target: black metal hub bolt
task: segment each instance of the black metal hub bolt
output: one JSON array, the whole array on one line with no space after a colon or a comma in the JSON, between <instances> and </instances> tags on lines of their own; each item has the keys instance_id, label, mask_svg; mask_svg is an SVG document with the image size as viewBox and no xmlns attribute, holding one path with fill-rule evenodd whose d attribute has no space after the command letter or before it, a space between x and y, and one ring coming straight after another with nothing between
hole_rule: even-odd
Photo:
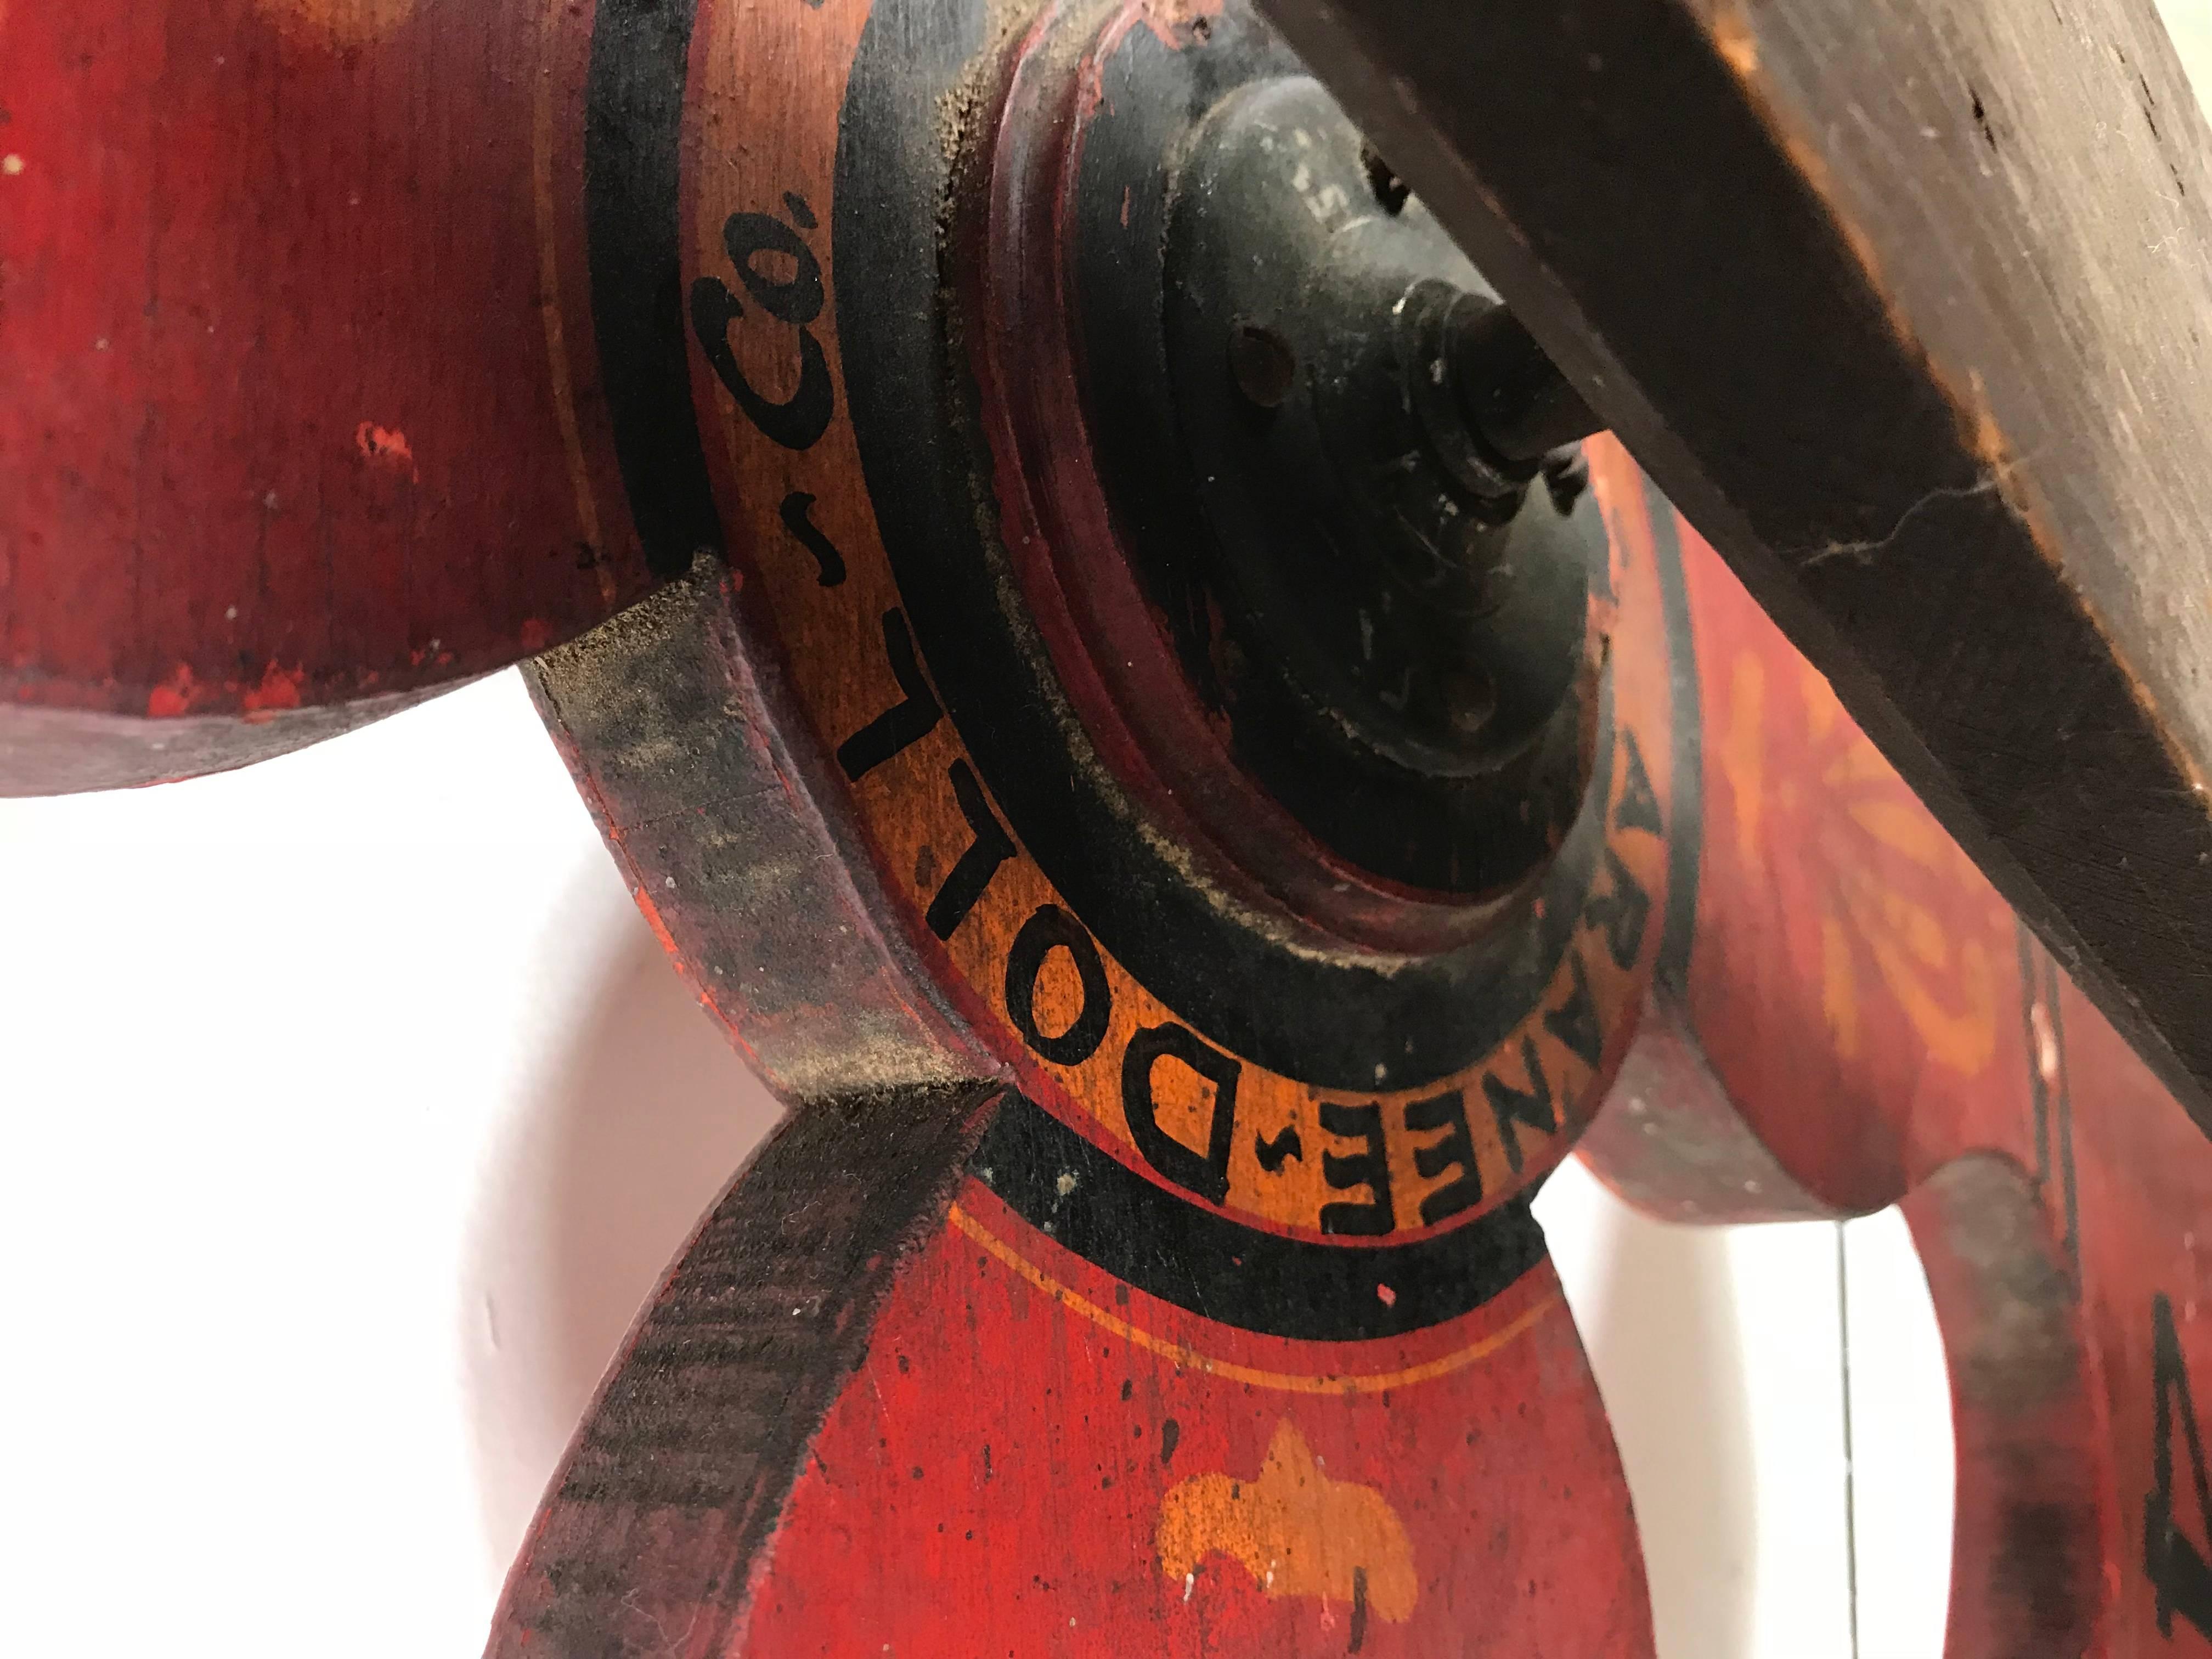
<instances>
[{"instance_id":1,"label":"black metal hub bolt","mask_svg":"<svg viewBox=\"0 0 2212 1659\"><path fill-rule=\"evenodd\" d=\"M1425 207L1265 28L1233 8L1204 43L1161 56L1157 99L1132 80L1087 133L1075 188L1073 289L1084 338L1085 390L1101 469L1133 564L1237 762L1316 838L1360 869L1414 889L1487 895L1516 884L1547 861L1581 808L1589 780L1584 713L1598 659L1586 638L1591 585L1607 555L1601 520L1574 479L1570 445L1595 422Z\"/></svg>"}]
</instances>

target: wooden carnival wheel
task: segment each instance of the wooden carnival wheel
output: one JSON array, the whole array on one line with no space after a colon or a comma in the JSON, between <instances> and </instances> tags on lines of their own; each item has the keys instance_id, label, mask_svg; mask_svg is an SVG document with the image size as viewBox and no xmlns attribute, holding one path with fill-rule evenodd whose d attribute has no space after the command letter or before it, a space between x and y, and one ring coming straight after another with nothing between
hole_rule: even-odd
<instances>
[{"instance_id":1,"label":"wooden carnival wheel","mask_svg":"<svg viewBox=\"0 0 2212 1659\"><path fill-rule=\"evenodd\" d=\"M2045 25L1884 10L1862 37L1810 7L1755 19L1627 0L1544 14L1388 5L1273 9L1382 148L1247 9L842 0L561 10L266 0L169 17L0 15L9 58L0 488L10 653L0 767L25 792L149 781L256 759L526 654L539 707L660 939L793 1116L711 1211L612 1370L518 1563L491 1645L496 1653L1648 1652L1638 1544L1602 1413L1528 1200L1571 1146L1657 1212L1713 1222L1907 1207L1946 1330L1960 1450L1954 1651L2126 1654L2212 1637L2194 1224L2212 1177L2199 1112L2205 811L2196 777L2195 489L2148 442L2197 454L2202 270L2099 241L2150 184L2175 188L2167 249L2203 250L2203 131L2154 25L2118 8Z\"/></svg>"}]
</instances>

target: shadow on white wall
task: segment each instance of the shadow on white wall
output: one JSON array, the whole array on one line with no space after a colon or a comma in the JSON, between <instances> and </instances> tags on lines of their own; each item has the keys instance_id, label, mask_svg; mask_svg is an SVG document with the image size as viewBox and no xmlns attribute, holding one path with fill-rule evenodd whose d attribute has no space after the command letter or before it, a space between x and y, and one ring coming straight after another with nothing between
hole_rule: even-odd
<instances>
[{"instance_id":1,"label":"shadow on white wall","mask_svg":"<svg viewBox=\"0 0 2212 1659\"><path fill-rule=\"evenodd\" d=\"M1613 1423L1643 1535L1658 1651L1662 1659L1756 1659L1753 1574L1757 1561L1759 1512L1744 1373L1738 1358L1743 1344L1727 1237L1719 1232L1650 1221L1614 1200L1578 1164L1570 1164L1555 1177L1538 1206Z\"/></svg>"},{"instance_id":2,"label":"shadow on white wall","mask_svg":"<svg viewBox=\"0 0 2212 1659\"><path fill-rule=\"evenodd\" d=\"M781 1112L700 1006L641 921L606 941L594 993L581 1002L572 1037L515 1112L496 1162L488 1171L473 1236L462 1334L487 1550L495 1560L510 1560L610 1359L697 1222Z\"/></svg>"}]
</instances>

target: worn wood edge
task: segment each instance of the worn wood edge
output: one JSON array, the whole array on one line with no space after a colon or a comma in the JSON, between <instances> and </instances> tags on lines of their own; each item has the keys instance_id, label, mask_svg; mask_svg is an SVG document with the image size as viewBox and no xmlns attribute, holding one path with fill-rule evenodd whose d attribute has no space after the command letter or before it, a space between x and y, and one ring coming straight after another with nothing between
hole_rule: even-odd
<instances>
[{"instance_id":1,"label":"worn wood edge","mask_svg":"<svg viewBox=\"0 0 2212 1659\"><path fill-rule=\"evenodd\" d=\"M770 1551L783 1506L828 1410L864 1358L877 1317L905 1261L944 1224L962 1172L1002 1092L996 1084L919 1085L834 1095L801 1104L724 1191L642 1314L584 1419L508 1578L486 1653L492 1659L558 1655L595 1659L723 1654L740 1638L746 1598Z\"/></svg>"},{"instance_id":2,"label":"worn wood edge","mask_svg":"<svg viewBox=\"0 0 2212 1659\"><path fill-rule=\"evenodd\" d=\"M215 714L156 718L0 702L0 797L39 797L142 787L230 770L279 756L372 723L468 683L459 680L346 702L266 711L254 715Z\"/></svg>"},{"instance_id":3,"label":"worn wood edge","mask_svg":"<svg viewBox=\"0 0 2212 1659\"><path fill-rule=\"evenodd\" d=\"M694 571L573 643L544 654L525 670L532 696L641 910L696 994L771 1088L786 1099L995 1076L1001 1068L969 1036L904 939L819 758L784 735L804 728L785 712L778 670L745 652L731 609L733 579L718 567ZM690 810L667 811L671 798Z\"/></svg>"},{"instance_id":4,"label":"worn wood edge","mask_svg":"<svg viewBox=\"0 0 2212 1659\"><path fill-rule=\"evenodd\" d=\"M2106 1551L2125 1547L2105 1537L2100 1493L2112 1486L2111 1451L2099 1417L2097 1364L2086 1334L2079 1286L2045 1215L2037 1181L2008 1157L1978 1152L1957 1158L1930 1174L1902 1205L1929 1288L1949 1374L1955 1448L1954 1544L1946 1651L1961 1654L2072 1654L2094 1652L2120 1583Z\"/></svg>"},{"instance_id":5,"label":"worn wood edge","mask_svg":"<svg viewBox=\"0 0 2212 1659\"><path fill-rule=\"evenodd\" d=\"M1680 1000L1664 986L1655 986L1648 994L1635 1038L1603 1103L1576 1147L1583 1161L1613 1194L1653 1218L1676 1224L1729 1224L1841 1218L1851 1212L1816 1194L1796 1179L1737 1113Z\"/></svg>"}]
</instances>

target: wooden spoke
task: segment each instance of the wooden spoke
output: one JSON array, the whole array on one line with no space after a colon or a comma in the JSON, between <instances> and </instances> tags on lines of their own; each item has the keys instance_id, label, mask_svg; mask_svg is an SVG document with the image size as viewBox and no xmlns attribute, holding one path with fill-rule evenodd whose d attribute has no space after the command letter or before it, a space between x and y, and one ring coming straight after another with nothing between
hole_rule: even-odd
<instances>
[{"instance_id":1,"label":"wooden spoke","mask_svg":"<svg viewBox=\"0 0 2212 1659\"><path fill-rule=\"evenodd\" d=\"M2204 1264L2195 1239L2212 1195L2212 1154L2190 1116L2068 979L1712 552L1683 529L1703 708L1704 826L1692 928L1668 956L1639 1038L1583 1151L1607 1178L1656 1214L1710 1221L1856 1214L1902 1201L1925 1266L1948 1357L1960 1468L1949 1650L1957 1656L2039 1650L2130 1655L2173 1629L2212 1635L2190 1381L2212 1369L2212 1338L2196 1315Z\"/></svg>"},{"instance_id":2,"label":"wooden spoke","mask_svg":"<svg viewBox=\"0 0 2212 1659\"><path fill-rule=\"evenodd\" d=\"M27 794L143 782L235 765L320 737L576 635L720 542L702 480L690 494L658 411L689 395L677 274L676 106L651 89L682 64L683 41L636 8L610 6L596 58L586 14L503 0L214 0L179 6L10 8L0 20L8 120L0 126L0 791Z\"/></svg>"}]
</instances>

